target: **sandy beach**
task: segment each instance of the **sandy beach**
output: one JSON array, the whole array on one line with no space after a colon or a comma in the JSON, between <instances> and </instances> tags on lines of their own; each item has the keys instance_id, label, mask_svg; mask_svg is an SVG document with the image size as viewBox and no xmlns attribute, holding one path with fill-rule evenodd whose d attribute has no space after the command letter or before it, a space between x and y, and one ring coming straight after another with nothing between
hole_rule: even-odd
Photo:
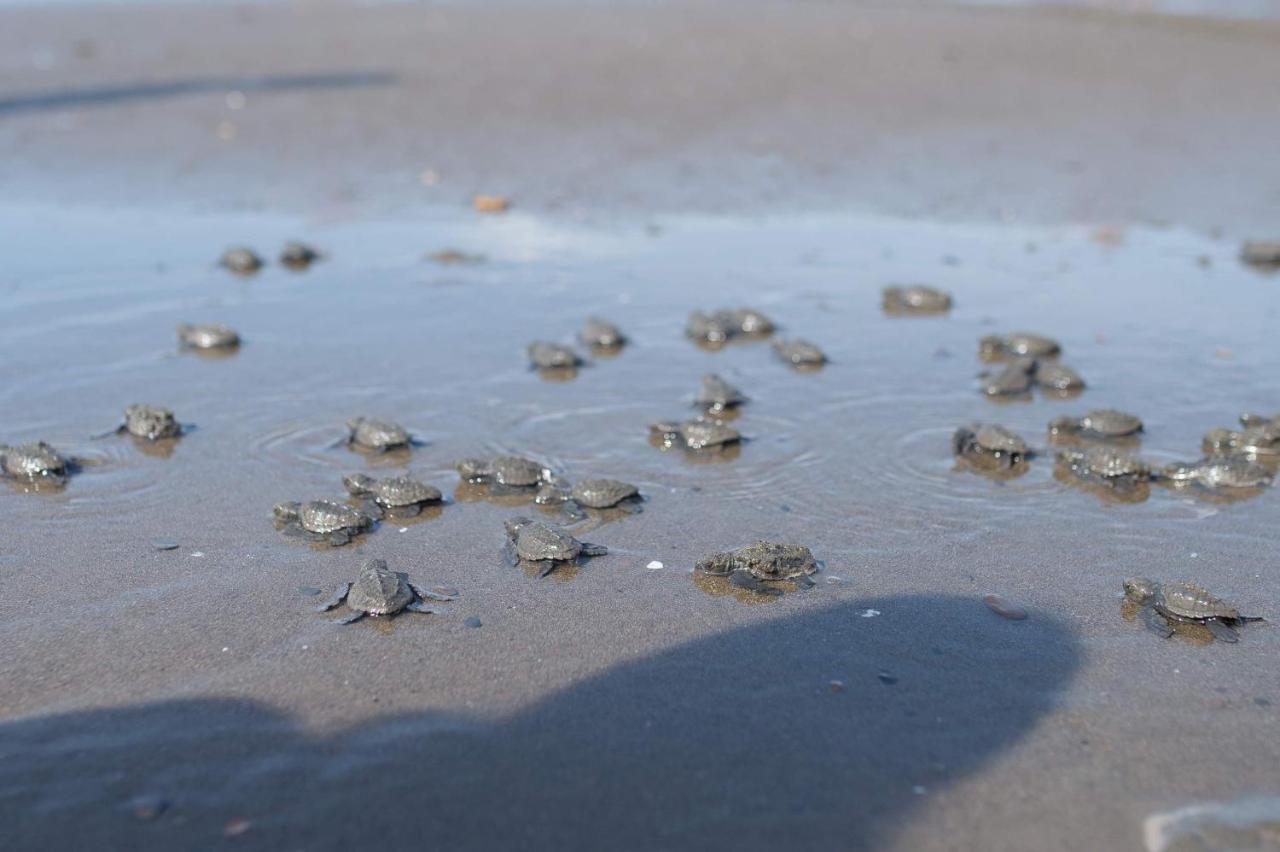
<instances>
[{"instance_id":1,"label":"sandy beach","mask_svg":"<svg viewBox=\"0 0 1280 852\"><path fill-rule=\"evenodd\" d=\"M1263 819L1280 820L1280 636L1272 624L1249 625L1237 645L1154 635L1122 608L1121 579L1135 575L1196 581L1272 622L1280 618L1274 492L1233 500L1154 486L1136 502L1107 501L1056 476L1045 426L1055 416L1114 406L1142 415L1141 455L1161 464L1199 456L1201 435L1247 411L1280 412L1279 279L1238 263L1240 240L1280 236L1280 161L1274 155L1280 23L1075 10L808 3L568 3L0 6L0 409L0 444L44 439L82 463L64 490L39 493L1 481L0 604L0 809L10 849L494 849L636 849L1157 850L1152 814L1261 795ZM503 561L504 519L553 514L521 500L487 500L457 481L460 457L525 454L572 479L611 475L640 487L644 510L589 531L610 553L542 578ZM289 540L271 522L276 502L343 497L343 475L411 472L444 491L446 505L332 548ZM977 391L979 337L1023 329L1052 335L1090 385L1079 398L992 403ZM369 557L460 595L440 612L336 626L311 607ZM824 564L813 588L765 598L692 574L695 559L763 538L807 544ZM713 463L650 445L648 424L689 414L701 375L721 372L752 398L732 424L749 440ZM758 342L701 350L682 333L690 310L752 305L830 356L821 372L796 374ZM523 347L535 338L569 342L589 314L611 318L631 339L617 358L595 358L570 381L546 382L527 368ZM1039 452L1024 477L995 481L956 466L949 438L956 427L984 419L1009 425ZM215 263L227 245L252 245L269 259L295 237L325 252L316 266L236 278ZM163 448L104 433L134 401L172 407L189 432ZM393 418L420 438L413 450L368 456L341 444L348 418ZM902 319L881 313L882 286L926 282L955 294L947 316ZM222 359L177 351L175 325L227 322L245 343ZM469 201L482 191L512 198L510 213L483 216ZM982 603L993 592L1026 608L1026 620L1004 620ZM449 248L482 260L448 266L428 257Z\"/></svg>"}]
</instances>

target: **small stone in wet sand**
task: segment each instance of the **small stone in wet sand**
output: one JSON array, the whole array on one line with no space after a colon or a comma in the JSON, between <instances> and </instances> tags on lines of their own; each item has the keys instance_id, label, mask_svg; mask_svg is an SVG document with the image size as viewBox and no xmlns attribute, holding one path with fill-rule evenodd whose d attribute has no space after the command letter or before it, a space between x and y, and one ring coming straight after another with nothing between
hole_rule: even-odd
<instances>
[{"instance_id":1,"label":"small stone in wet sand","mask_svg":"<svg viewBox=\"0 0 1280 852\"><path fill-rule=\"evenodd\" d=\"M994 593L985 595L983 599L988 608L1005 619L1018 621L1024 620L1029 616L1026 609L1000 595Z\"/></svg>"},{"instance_id":2,"label":"small stone in wet sand","mask_svg":"<svg viewBox=\"0 0 1280 852\"><path fill-rule=\"evenodd\" d=\"M878 673L877 677L884 685L893 685L898 682L898 678L887 670L881 669Z\"/></svg>"},{"instance_id":3,"label":"small stone in wet sand","mask_svg":"<svg viewBox=\"0 0 1280 852\"><path fill-rule=\"evenodd\" d=\"M143 794L132 799L128 806L135 817L140 820L149 821L155 820L167 810L170 803L165 799L157 795L149 794Z\"/></svg>"},{"instance_id":4,"label":"small stone in wet sand","mask_svg":"<svg viewBox=\"0 0 1280 852\"><path fill-rule=\"evenodd\" d=\"M156 539L151 542L153 548L159 551L166 551L175 550L181 547L179 543L175 541L164 539Z\"/></svg>"},{"instance_id":5,"label":"small stone in wet sand","mask_svg":"<svg viewBox=\"0 0 1280 852\"><path fill-rule=\"evenodd\" d=\"M481 619L473 616L469 618L464 622L466 627L471 628L479 628L483 625Z\"/></svg>"},{"instance_id":6,"label":"small stone in wet sand","mask_svg":"<svg viewBox=\"0 0 1280 852\"><path fill-rule=\"evenodd\" d=\"M477 212L488 213L500 213L505 212L510 209L511 203L509 199L503 196L480 194L473 197L473 207Z\"/></svg>"},{"instance_id":7,"label":"small stone in wet sand","mask_svg":"<svg viewBox=\"0 0 1280 852\"><path fill-rule=\"evenodd\" d=\"M252 823L246 819L234 819L227 822L223 828L223 835L227 837L234 837L239 836L247 832L251 827Z\"/></svg>"},{"instance_id":8,"label":"small stone in wet sand","mask_svg":"<svg viewBox=\"0 0 1280 852\"><path fill-rule=\"evenodd\" d=\"M664 568L664 564L660 561L656 560L653 560L646 565L647 568L651 570L658 570Z\"/></svg>"},{"instance_id":9,"label":"small stone in wet sand","mask_svg":"<svg viewBox=\"0 0 1280 852\"><path fill-rule=\"evenodd\" d=\"M843 692L845 688L844 682L840 680L831 680L828 685L829 691L835 693Z\"/></svg>"},{"instance_id":10,"label":"small stone in wet sand","mask_svg":"<svg viewBox=\"0 0 1280 852\"><path fill-rule=\"evenodd\" d=\"M309 596L317 596L323 592L320 588L307 586L299 587L299 592L304 595Z\"/></svg>"}]
</instances>

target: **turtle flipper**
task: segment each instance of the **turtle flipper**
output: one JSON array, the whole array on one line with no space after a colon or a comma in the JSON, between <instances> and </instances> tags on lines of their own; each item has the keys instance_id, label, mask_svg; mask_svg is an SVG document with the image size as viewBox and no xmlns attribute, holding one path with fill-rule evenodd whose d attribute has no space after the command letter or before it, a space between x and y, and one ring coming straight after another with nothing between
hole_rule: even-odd
<instances>
[{"instance_id":1,"label":"turtle flipper","mask_svg":"<svg viewBox=\"0 0 1280 852\"><path fill-rule=\"evenodd\" d=\"M539 567L539 577L545 577L554 572L559 565L559 563L554 560L542 560L537 562L533 563Z\"/></svg>"},{"instance_id":2,"label":"turtle flipper","mask_svg":"<svg viewBox=\"0 0 1280 852\"><path fill-rule=\"evenodd\" d=\"M772 596L780 596L783 591L756 577L746 570L734 570L729 575L730 584L736 587L760 594Z\"/></svg>"},{"instance_id":3,"label":"turtle flipper","mask_svg":"<svg viewBox=\"0 0 1280 852\"><path fill-rule=\"evenodd\" d=\"M456 600L457 595L449 595L433 591L415 583L410 582L409 585L413 592L422 600L429 600L442 602L446 602Z\"/></svg>"},{"instance_id":4,"label":"turtle flipper","mask_svg":"<svg viewBox=\"0 0 1280 852\"><path fill-rule=\"evenodd\" d=\"M588 515L575 500L567 500L562 504L561 511L565 518L571 523L575 523L587 520Z\"/></svg>"},{"instance_id":5,"label":"turtle flipper","mask_svg":"<svg viewBox=\"0 0 1280 852\"><path fill-rule=\"evenodd\" d=\"M505 561L512 567L518 566L520 559L512 543L508 542L503 548L502 553Z\"/></svg>"},{"instance_id":6,"label":"turtle flipper","mask_svg":"<svg viewBox=\"0 0 1280 852\"><path fill-rule=\"evenodd\" d=\"M328 544L335 547L345 545L351 541L351 535L343 529L326 534L324 537Z\"/></svg>"},{"instance_id":7,"label":"turtle flipper","mask_svg":"<svg viewBox=\"0 0 1280 852\"><path fill-rule=\"evenodd\" d=\"M1143 611L1142 615L1144 625L1153 632L1167 639L1171 637L1175 632L1168 619L1163 615L1158 612L1152 607L1146 607Z\"/></svg>"},{"instance_id":8,"label":"turtle flipper","mask_svg":"<svg viewBox=\"0 0 1280 852\"><path fill-rule=\"evenodd\" d=\"M603 556L608 554L608 549L606 546L587 542L581 542L581 555L589 557Z\"/></svg>"},{"instance_id":9,"label":"turtle flipper","mask_svg":"<svg viewBox=\"0 0 1280 852\"><path fill-rule=\"evenodd\" d=\"M334 624L345 625L357 622L365 617L366 613L362 611L354 611L342 618L333 621Z\"/></svg>"},{"instance_id":10,"label":"turtle flipper","mask_svg":"<svg viewBox=\"0 0 1280 852\"><path fill-rule=\"evenodd\" d=\"M341 604L346 598L352 586L353 583L347 582L339 585L335 590L332 596L328 599L315 607L315 611L320 612L326 612L331 610Z\"/></svg>"},{"instance_id":11,"label":"turtle flipper","mask_svg":"<svg viewBox=\"0 0 1280 852\"><path fill-rule=\"evenodd\" d=\"M1210 619L1205 622L1206 628L1211 632L1216 640L1227 643L1237 643L1239 640L1239 634L1233 627L1218 619Z\"/></svg>"},{"instance_id":12,"label":"turtle flipper","mask_svg":"<svg viewBox=\"0 0 1280 852\"><path fill-rule=\"evenodd\" d=\"M433 609L420 600L415 600L406 605L406 609L415 613L428 614L437 614L438 610Z\"/></svg>"}]
</instances>

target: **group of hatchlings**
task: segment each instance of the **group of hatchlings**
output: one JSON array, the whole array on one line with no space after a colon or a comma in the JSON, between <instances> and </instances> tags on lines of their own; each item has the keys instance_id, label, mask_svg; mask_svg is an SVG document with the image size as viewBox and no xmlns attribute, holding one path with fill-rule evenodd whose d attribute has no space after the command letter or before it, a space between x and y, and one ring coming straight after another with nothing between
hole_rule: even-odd
<instances>
[{"instance_id":1,"label":"group of hatchlings","mask_svg":"<svg viewBox=\"0 0 1280 852\"><path fill-rule=\"evenodd\" d=\"M1106 445L1059 450L1058 462L1079 478L1114 486L1155 480L1215 488L1253 488L1269 484L1273 474L1254 459L1280 456L1280 417L1243 416L1241 430L1214 430L1205 437L1205 458L1159 469ZM357 505L325 499L277 504L273 512L283 533L338 547L371 530L383 517L411 517L445 501L441 490L404 474L382 479L352 473L342 483ZM572 485L541 464L516 455L489 459L464 458L455 465L461 480L493 495L530 495L537 505L558 506L568 522L588 520L590 511L638 511L643 499L635 485L612 479L586 479ZM1235 642L1238 627L1253 620L1197 585L1135 578L1124 581L1125 601L1141 609L1146 624L1166 637L1180 624L1203 625L1219 640ZM984 393L994 397L1027 394L1034 387L1064 397L1080 392L1085 383L1073 370L1057 363L1058 343L1037 335L984 336L978 350L986 361L1008 361L1004 370L984 383ZM695 571L752 591L777 594L781 583L808 587L821 565L806 546L761 541L736 550L714 553L696 562ZM346 625L367 616L436 612L428 603L454 600L456 592L424 588L380 559L365 559L355 580L341 584L316 611L327 612L345 603L348 613L336 621ZM705 375L694 403L705 413L694 418L652 424L650 437L663 449L679 447L692 452L718 451L741 441L740 433L717 417L749 401L745 394L717 374ZM505 553L510 563L532 566L541 577L580 559L607 554L607 547L579 540L563 526L522 516L505 521ZM987 473L1017 475L1035 454L1021 437L997 424L974 424L953 433L953 453L964 463ZM685 332L699 346L715 350L735 340L760 340L771 336L777 327L759 311L741 308L691 313ZM1049 423L1050 440L1066 443L1122 442L1142 432L1142 422L1135 416L1107 408L1077 418L1060 417ZM0 445L0 475L33 483L63 484L77 465L42 441L14 447ZM400 425L362 416L348 422L346 442L354 449L378 453L414 446L414 438ZM945 314L952 307L950 294L925 286L885 287L882 308L889 315ZM174 440L185 431L169 409L133 404L116 431L144 441ZM241 341L236 331L221 325L182 325L177 330L181 346L206 351L234 349ZM585 363L571 347L539 340L527 348L532 367L545 373L572 372ZM579 337L592 352L605 357L619 353L627 339L614 324L592 316ZM772 346L782 361L799 370L819 369L828 361L821 349L807 340L776 340ZM265 263L250 249L236 248L225 253L220 264L241 275L255 274ZM287 244L280 263L294 270L305 269L322 255L301 243Z\"/></svg>"}]
</instances>

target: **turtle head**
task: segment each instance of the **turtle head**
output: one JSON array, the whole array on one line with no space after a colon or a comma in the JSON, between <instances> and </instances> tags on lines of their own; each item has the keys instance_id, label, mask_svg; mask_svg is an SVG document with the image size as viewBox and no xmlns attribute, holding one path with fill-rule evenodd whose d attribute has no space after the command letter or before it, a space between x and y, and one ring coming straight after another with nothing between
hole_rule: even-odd
<instances>
[{"instance_id":1,"label":"turtle head","mask_svg":"<svg viewBox=\"0 0 1280 852\"><path fill-rule=\"evenodd\" d=\"M300 504L297 502L283 502L275 506L273 510L275 518L282 523L286 523L297 520L299 516Z\"/></svg>"},{"instance_id":2,"label":"turtle head","mask_svg":"<svg viewBox=\"0 0 1280 852\"><path fill-rule=\"evenodd\" d=\"M1144 577L1128 578L1123 583L1126 598L1138 604L1146 604L1154 598L1157 592L1158 584L1152 580Z\"/></svg>"},{"instance_id":3,"label":"turtle head","mask_svg":"<svg viewBox=\"0 0 1280 852\"><path fill-rule=\"evenodd\" d=\"M357 496L362 496L371 493L376 484L375 479L363 474L358 473L344 477L343 480L344 485L351 494Z\"/></svg>"}]
</instances>

